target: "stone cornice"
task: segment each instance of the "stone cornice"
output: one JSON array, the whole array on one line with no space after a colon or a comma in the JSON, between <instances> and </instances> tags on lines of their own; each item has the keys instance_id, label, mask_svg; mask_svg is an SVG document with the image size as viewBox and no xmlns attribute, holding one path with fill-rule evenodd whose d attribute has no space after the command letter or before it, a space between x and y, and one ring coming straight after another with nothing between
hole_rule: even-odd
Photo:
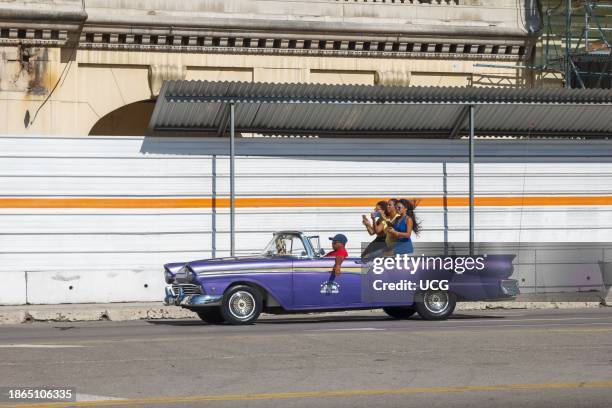
<instances>
[{"instance_id":1,"label":"stone cornice","mask_svg":"<svg viewBox=\"0 0 612 408\"><path fill-rule=\"evenodd\" d=\"M146 35L89 33L81 34L79 47L88 49L130 50L196 53L203 52L243 54L316 55L363 57L398 57L440 58L493 59L515 60L529 54L524 43L497 44L495 45L483 43L418 42L370 41L305 40L238 37L152 36Z\"/></svg>"},{"instance_id":2,"label":"stone cornice","mask_svg":"<svg viewBox=\"0 0 612 408\"><path fill-rule=\"evenodd\" d=\"M0 44L20 44L46 46L73 46L75 40L82 49L121 49L154 51L285 54L343 55L359 57L397 57L414 56L432 58L516 59L530 54L533 38L515 15L511 17L498 11L516 7L521 1L497 0L503 7L492 7L489 0L480 0L478 8L473 1L434 0L431 4L421 4L416 0L390 0L374 2L334 0L221 0L155 3L160 9L150 10L146 0L87 0L87 9L82 9L79 0L0 1ZM448 10L446 20L440 20L421 10ZM460 20L464 9L469 9L470 20ZM294 10L292 15L283 14L282 10ZM367 10L367 18L360 14Z\"/></svg>"},{"instance_id":3,"label":"stone cornice","mask_svg":"<svg viewBox=\"0 0 612 408\"><path fill-rule=\"evenodd\" d=\"M85 27L78 40L78 48L93 49L185 52L194 53L203 52L261 54L324 55L362 57L401 57L454 58L503 59L515 59L523 57L530 45L524 42L515 40L493 41L486 39L463 40L459 39L443 39L379 40L341 40L330 37L323 39L301 38L295 35L290 38L258 36L230 36L221 34L216 36L131 34L123 32L92 32L90 27ZM65 46L70 32L67 30L0 28L0 44L12 45Z\"/></svg>"},{"instance_id":4,"label":"stone cornice","mask_svg":"<svg viewBox=\"0 0 612 408\"><path fill-rule=\"evenodd\" d=\"M64 46L68 40L69 30L53 29L49 28L45 29L35 29L31 28L27 29L9 28L0 28L0 45L21 45L19 44L37 46Z\"/></svg>"},{"instance_id":5,"label":"stone cornice","mask_svg":"<svg viewBox=\"0 0 612 408\"><path fill-rule=\"evenodd\" d=\"M43 46L65 46L69 40L74 40L80 32L88 16L80 0L72 0L36 1L20 0L22 1L0 1L0 44L19 44Z\"/></svg>"}]
</instances>

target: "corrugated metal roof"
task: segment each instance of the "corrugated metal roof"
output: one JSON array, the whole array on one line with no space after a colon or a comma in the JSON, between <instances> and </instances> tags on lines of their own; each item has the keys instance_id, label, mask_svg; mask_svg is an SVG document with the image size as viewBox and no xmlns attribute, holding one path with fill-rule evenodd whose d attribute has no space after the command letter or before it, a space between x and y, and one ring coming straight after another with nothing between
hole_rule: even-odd
<instances>
[{"instance_id":1,"label":"corrugated metal roof","mask_svg":"<svg viewBox=\"0 0 612 408\"><path fill-rule=\"evenodd\" d=\"M331 135L365 136L370 135L406 135L436 137L447 137L460 118L464 117L465 105L475 105L476 134L490 135L603 136L612 136L612 91L601 89L531 89L408 87L352 85L289 84L238 82L182 81L167 81L163 85L150 122L149 131L155 134L173 132L196 132L204 134L216 133L226 121L229 103L236 103L236 131L268 134ZM463 120L460 129L466 129L468 120Z\"/></svg>"}]
</instances>

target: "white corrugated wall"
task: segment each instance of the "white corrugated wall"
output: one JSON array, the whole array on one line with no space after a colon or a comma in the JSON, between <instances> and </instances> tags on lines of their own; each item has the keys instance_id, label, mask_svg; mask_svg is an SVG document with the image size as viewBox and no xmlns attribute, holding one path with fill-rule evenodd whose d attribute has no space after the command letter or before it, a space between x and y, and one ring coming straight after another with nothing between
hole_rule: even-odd
<instances>
[{"instance_id":1,"label":"white corrugated wall","mask_svg":"<svg viewBox=\"0 0 612 408\"><path fill-rule=\"evenodd\" d=\"M163 295L162 263L229 254L229 209L222 204L180 208L181 199L227 200L229 189L229 168L226 139L115 137L60 138L0 137L0 253L0 304L93 302L159 300ZM349 235L349 252L357 257L361 242L369 239L361 224L361 216L370 210L362 198L381 197L428 197L417 213L425 228L418 242L467 241L468 208L463 205L440 206L434 199L466 198L468 189L465 141L418 141L394 140L253 138L237 140L236 188L239 204L236 217L238 254L261 250L274 230L297 229L325 237L340 232ZM476 209L476 241L518 242L584 242L612 243L612 165L609 141L502 141L482 140L477 142L476 195L500 201ZM601 284L601 279L589 271L570 282L556 282L554 275L546 276L524 268L520 271L523 287L593 287ZM151 202L175 199L167 208L133 205L129 208L99 208L102 203L121 203L136 198L147 198ZM44 208L49 198L60 198L69 204ZM513 198L535 197L524 206L507 200ZM561 200L558 205L550 202L557 197Z\"/></svg>"}]
</instances>

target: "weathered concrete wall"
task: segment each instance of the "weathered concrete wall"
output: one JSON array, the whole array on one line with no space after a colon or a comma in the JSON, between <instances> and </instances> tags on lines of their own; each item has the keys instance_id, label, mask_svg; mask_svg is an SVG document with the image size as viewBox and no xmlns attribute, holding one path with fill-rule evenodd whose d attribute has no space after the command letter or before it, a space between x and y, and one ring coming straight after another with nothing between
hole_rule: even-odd
<instances>
[{"instance_id":1,"label":"weathered concrete wall","mask_svg":"<svg viewBox=\"0 0 612 408\"><path fill-rule=\"evenodd\" d=\"M220 0L197 1L191 0L178 2L142 0L88 0L88 22L95 24L140 24L144 21L152 25L168 25L170 20L175 27L193 26L195 15L203 26L220 29L283 30L297 32L310 31L318 33L336 32L402 35L463 35L522 36L537 26L537 17L533 13L535 6L529 1L503 0L411 1L389 0L385 2L333 0ZM517 11L523 15L523 19L517 19Z\"/></svg>"}]
</instances>

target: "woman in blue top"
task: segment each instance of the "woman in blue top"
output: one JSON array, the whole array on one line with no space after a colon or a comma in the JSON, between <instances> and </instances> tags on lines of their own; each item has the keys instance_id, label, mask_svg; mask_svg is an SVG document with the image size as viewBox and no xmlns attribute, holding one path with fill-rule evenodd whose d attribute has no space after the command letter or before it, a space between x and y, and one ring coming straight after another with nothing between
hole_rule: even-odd
<instances>
[{"instance_id":1,"label":"woman in blue top","mask_svg":"<svg viewBox=\"0 0 612 408\"><path fill-rule=\"evenodd\" d=\"M395 223L393 227L389 229L389 233L397 239L397 242L394 249L394 254L411 254L413 251L413 247L411 239L412 232L418 235L420 231L420 224L416 219L414 212L415 206L413 202L405 199L400 199L396 204L396 210L400 216Z\"/></svg>"}]
</instances>

